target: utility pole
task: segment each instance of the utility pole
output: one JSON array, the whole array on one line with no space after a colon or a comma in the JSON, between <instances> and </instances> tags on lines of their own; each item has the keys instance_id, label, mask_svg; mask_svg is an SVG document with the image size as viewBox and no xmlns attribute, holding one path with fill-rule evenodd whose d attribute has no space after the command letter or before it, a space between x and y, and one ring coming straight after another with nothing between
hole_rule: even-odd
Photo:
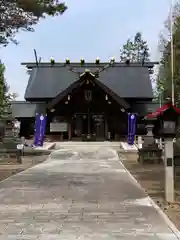
<instances>
[{"instance_id":1,"label":"utility pole","mask_svg":"<svg viewBox=\"0 0 180 240\"><path fill-rule=\"evenodd\" d=\"M175 128L174 130L174 134L170 134L164 135L164 146L165 166L165 198L166 202L173 203L175 199L174 182L174 144L173 139L175 136ZM173 23L174 25L173 17L173 13L174 1L172 0L170 0L170 41L171 47L170 45L171 51L171 83L172 97L171 95L172 100L172 104L175 105L175 97L174 90L175 92L174 85L174 51L173 32ZM164 128L170 128L168 126L169 122L166 123L164 119ZM165 127L165 122L167 126ZM172 124L174 123L172 122L171 122Z\"/></svg>"},{"instance_id":2,"label":"utility pole","mask_svg":"<svg viewBox=\"0 0 180 240\"><path fill-rule=\"evenodd\" d=\"M173 11L174 1L172 0L170 0L170 39L171 47L170 45L171 51L170 49L171 53L171 83L172 97L171 95L172 99L172 104L175 105L175 96L174 91L175 93L174 80L174 46L173 31L173 22L174 24L173 17Z\"/></svg>"}]
</instances>

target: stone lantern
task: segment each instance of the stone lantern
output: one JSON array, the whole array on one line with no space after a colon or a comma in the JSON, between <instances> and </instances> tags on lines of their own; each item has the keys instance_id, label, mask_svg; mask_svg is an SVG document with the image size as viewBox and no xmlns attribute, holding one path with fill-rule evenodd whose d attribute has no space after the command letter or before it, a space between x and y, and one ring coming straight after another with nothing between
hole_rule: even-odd
<instances>
[{"instance_id":1,"label":"stone lantern","mask_svg":"<svg viewBox=\"0 0 180 240\"><path fill-rule=\"evenodd\" d=\"M154 124L157 119L155 118L150 118L152 119L147 119L146 122L147 135L144 138L144 142L141 149L139 149L138 156L138 160L140 163L149 162L160 163L162 160L162 151L163 150L159 149L158 145L155 141L153 134L153 132Z\"/></svg>"},{"instance_id":2,"label":"stone lantern","mask_svg":"<svg viewBox=\"0 0 180 240\"><path fill-rule=\"evenodd\" d=\"M10 108L5 111L3 116L2 117L2 122L4 127L3 128L3 133L2 142L0 144L0 149L5 152L11 151L10 152L16 151L17 147L18 146L16 145L20 143L20 139L14 136L13 131L13 120L14 120L11 113L11 109Z\"/></svg>"}]
</instances>

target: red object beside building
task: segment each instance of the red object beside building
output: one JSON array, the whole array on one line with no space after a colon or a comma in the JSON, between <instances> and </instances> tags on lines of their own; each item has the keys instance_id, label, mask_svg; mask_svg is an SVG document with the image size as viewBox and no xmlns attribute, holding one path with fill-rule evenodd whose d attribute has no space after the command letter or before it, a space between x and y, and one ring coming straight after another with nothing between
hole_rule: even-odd
<instances>
[{"instance_id":1,"label":"red object beside building","mask_svg":"<svg viewBox=\"0 0 180 240\"><path fill-rule=\"evenodd\" d=\"M171 104L173 103L169 103L164 105L163 106L158 108L155 112L151 113L146 116L147 119L156 118L163 114L164 112L170 108L174 109L178 115L179 113L180 115L180 108L178 108L173 105Z\"/></svg>"}]
</instances>

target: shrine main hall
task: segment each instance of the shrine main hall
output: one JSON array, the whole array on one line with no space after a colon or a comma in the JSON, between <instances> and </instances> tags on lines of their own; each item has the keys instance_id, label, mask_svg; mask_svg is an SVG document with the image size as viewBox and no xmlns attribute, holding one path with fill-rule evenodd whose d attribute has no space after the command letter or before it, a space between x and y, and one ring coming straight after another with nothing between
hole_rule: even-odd
<instances>
[{"instance_id":1,"label":"shrine main hall","mask_svg":"<svg viewBox=\"0 0 180 240\"><path fill-rule=\"evenodd\" d=\"M24 97L26 101L12 101L12 115L21 121L21 129L20 134L26 137L33 135L34 131L34 125L36 113L47 115L46 136L50 136L56 138L56 140L82 140L87 138L91 138L98 141L105 140L119 140L127 135L127 118L128 112L137 114L137 134L143 134L145 130L144 123L144 118L148 113L153 112L158 106L152 102L153 98L153 91L150 77L152 73L154 65L158 63L149 62L145 63L117 62L113 59L105 63L101 63L99 59L94 62L90 62L86 63L82 58L81 61L73 63L67 60L63 63L58 63L53 60L49 62L33 63L21 63L27 67L29 78Z\"/></svg>"}]
</instances>

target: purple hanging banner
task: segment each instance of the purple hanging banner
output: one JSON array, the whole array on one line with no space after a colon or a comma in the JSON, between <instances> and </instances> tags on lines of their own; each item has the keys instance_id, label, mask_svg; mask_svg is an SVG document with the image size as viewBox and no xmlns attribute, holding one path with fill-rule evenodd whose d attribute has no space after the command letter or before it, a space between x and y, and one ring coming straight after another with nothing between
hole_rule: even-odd
<instances>
[{"instance_id":1,"label":"purple hanging banner","mask_svg":"<svg viewBox=\"0 0 180 240\"><path fill-rule=\"evenodd\" d=\"M44 139L45 135L46 127L46 122L47 116L45 116L41 115L40 118L40 127L39 142L39 146L43 146Z\"/></svg>"},{"instance_id":2,"label":"purple hanging banner","mask_svg":"<svg viewBox=\"0 0 180 240\"><path fill-rule=\"evenodd\" d=\"M129 113L128 116L128 143L129 145L133 145L134 143L135 136L136 132L136 115L134 114Z\"/></svg>"},{"instance_id":3,"label":"purple hanging banner","mask_svg":"<svg viewBox=\"0 0 180 240\"><path fill-rule=\"evenodd\" d=\"M35 132L35 136L34 145L37 146L43 146L44 139L46 126L46 122L47 116L43 116L42 114L40 115L41 114L36 114Z\"/></svg>"},{"instance_id":4,"label":"purple hanging banner","mask_svg":"<svg viewBox=\"0 0 180 240\"><path fill-rule=\"evenodd\" d=\"M34 141L34 145L37 146L38 146L38 142L39 134L40 126L39 128L40 124L40 114L36 113L35 126Z\"/></svg>"}]
</instances>

